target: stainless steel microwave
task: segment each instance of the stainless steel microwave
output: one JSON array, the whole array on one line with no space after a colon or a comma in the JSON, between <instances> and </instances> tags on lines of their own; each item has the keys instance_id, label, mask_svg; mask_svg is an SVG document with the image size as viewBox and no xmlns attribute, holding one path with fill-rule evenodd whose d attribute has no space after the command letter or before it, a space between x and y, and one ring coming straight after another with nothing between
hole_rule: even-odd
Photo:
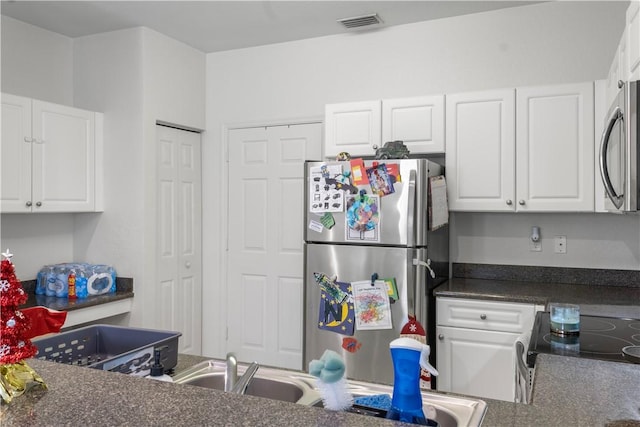
<instances>
[{"instance_id":1,"label":"stainless steel microwave","mask_svg":"<svg viewBox=\"0 0 640 427\"><path fill-rule=\"evenodd\" d=\"M618 212L640 212L640 142L639 138L640 122L639 110L640 102L640 80L631 82L619 82L618 86L620 90L608 113L600 145L599 156L600 173L604 186L607 199L604 204L607 210Z\"/></svg>"}]
</instances>

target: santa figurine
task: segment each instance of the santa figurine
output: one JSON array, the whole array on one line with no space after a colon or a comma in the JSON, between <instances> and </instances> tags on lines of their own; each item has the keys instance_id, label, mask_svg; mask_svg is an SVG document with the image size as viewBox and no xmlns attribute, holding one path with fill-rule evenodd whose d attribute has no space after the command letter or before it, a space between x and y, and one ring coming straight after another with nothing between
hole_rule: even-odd
<instances>
[{"instance_id":1,"label":"santa figurine","mask_svg":"<svg viewBox=\"0 0 640 427\"><path fill-rule=\"evenodd\" d=\"M401 331L400 337L412 338L418 341L423 344L426 344L426 333L424 329L420 323L416 320L415 316L408 315L409 320L403 327ZM420 382L420 387L424 389L431 389L431 376L429 372L421 367Z\"/></svg>"}]
</instances>

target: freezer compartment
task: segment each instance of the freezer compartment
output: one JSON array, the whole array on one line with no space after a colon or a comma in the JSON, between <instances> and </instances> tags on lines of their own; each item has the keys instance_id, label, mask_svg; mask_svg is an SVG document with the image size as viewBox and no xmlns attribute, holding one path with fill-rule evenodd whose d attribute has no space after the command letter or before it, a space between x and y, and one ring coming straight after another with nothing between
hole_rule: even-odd
<instances>
[{"instance_id":1,"label":"freezer compartment","mask_svg":"<svg viewBox=\"0 0 640 427\"><path fill-rule=\"evenodd\" d=\"M389 384L393 383L393 368L388 344L398 337L402 328L408 320L408 314L415 315L425 328L426 310L426 272L424 267L413 265L413 258L425 260L426 251L422 249L391 247L335 245L322 244L305 244L305 255L304 291L305 297L304 366L308 366L311 360L320 358L326 349L334 350L343 357L346 364L346 378ZM314 273L323 273L331 277L335 276L338 282L351 282L367 280L376 272L380 278L395 278L398 292L398 300L391 304L392 329L360 330L354 328L353 336L318 328L321 318L321 288L314 279ZM417 295L415 288L417 282L419 288Z\"/></svg>"},{"instance_id":2,"label":"freezer compartment","mask_svg":"<svg viewBox=\"0 0 640 427\"><path fill-rule=\"evenodd\" d=\"M374 195L370 183L358 186L344 185L336 181L337 172L347 173L351 171L350 162L305 162L305 242L316 242L419 247L428 245L428 177L444 174L444 170L441 166L426 159L390 159L378 161L379 165L383 164L397 166L400 179L393 184L393 192L380 197L378 205L379 219L375 238L370 239L363 236L362 240L351 240L347 238L345 211L349 199L361 190L365 191L367 195ZM329 229L319 225L326 208L334 218L336 224ZM330 178L326 180L318 175L318 170L327 165ZM368 160L364 162L365 169L374 166L374 161Z\"/></svg>"}]
</instances>

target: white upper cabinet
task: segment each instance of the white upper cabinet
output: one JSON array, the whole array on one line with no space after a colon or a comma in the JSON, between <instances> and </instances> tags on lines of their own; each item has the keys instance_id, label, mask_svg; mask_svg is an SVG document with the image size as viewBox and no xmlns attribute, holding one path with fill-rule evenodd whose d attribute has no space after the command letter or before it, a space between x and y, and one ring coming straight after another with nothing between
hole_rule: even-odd
<instances>
[{"instance_id":1,"label":"white upper cabinet","mask_svg":"<svg viewBox=\"0 0 640 427\"><path fill-rule=\"evenodd\" d=\"M419 97L332 104L325 105L325 134L324 157L334 159L339 152L347 152L352 156L375 156L376 150L389 141L402 140L412 154L444 153L444 95Z\"/></svg>"},{"instance_id":2,"label":"white upper cabinet","mask_svg":"<svg viewBox=\"0 0 640 427\"><path fill-rule=\"evenodd\" d=\"M102 210L102 114L12 95L2 94L2 190L1 213L42 212L89 212Z\"/></svg>"},{"instance_id":3,"label":"white upper cabinet","mask_svg":"<svg viewBox=\"0 0 640 427\"><path fill-rule=\"evenodd\" d=\"M620 80L624 80L624 74L626 59L625 54L627 54L626 47L626 32L622 37L614 55L614 57L610 66L606 81L606 106L611 105L614 100L617 96L619 91L619 87L618 83Z\"/></svg>"},{"instance_id":4,"label":"white upper cabinet","mask_svg":"<svg viewBox=\"0 0 640 427\"><path fill-rule=\"evenodd\" d=\"M640 2L636 1L631 1L626 12L626 17L625 28L620 40L609 68L609 72L607 77L606 94L606 106L611 105L619 91L618 81L631 81L640 80Z\"/></svg>"},{"instance_id":5,"label":"white upper cabinet","mask_svg":"<svg viewBox=\"0 0 640 427\"><path fill-rule=\"evenodd\" d=\"M593 82L585 83L543 87L517 88L516 93L516 154L517 211L594 211L594 95Z\"/></svg>"},{"instance_id":6,"label":"white upper cabinet","mask_svg":"<svg viewBox=\"0 0 640 427\"><path fill-rule=\"evenodd\" d=\"M445 135L444 95L438 96L431 96L385 100L382 101L382 142L402 140L411 153L445 153Z\"/></svg>"},{"instance_id":7,"label":"white upper cabinet","mask_svg":"<svg viewBox=\"0 0 640 427\"><path fill-rule=\"evenodd\" d=\"M2 94L2 121L1 160L1 212L27 212L32 209L26 203L31 203L31 177L32 165L31 154L32 150L31 135L31 99Z\"/></svg>"},{"instance_id":8,"label":"white upper cabinet","mask_svg":"<svg viewBox=\"0 0 640 427\"><path fill-rule=\"evenodd\" d=\"M593 83L543 87L533 87L463 94L447 95L446 169L448 184L449 208L454 211L594 211L594 176Z\"/></svg>"},{"instance_id":9,"label":"white upper cabinet","mask_svg":"<svg viewBox=\"0 0 640 427\"><path fill-rule=\"evenodd\" d=\"M515 91L510 89L447 95L446 102L446 168L449 210L472 211L512 211L515 188Z\"/></svg>"},{"instance_id":10,"label":"white upper cabinet","mask_svg":"<svg viewBox=\"0 0 640 427\"><path fill-rule=\"evenodd\" d=\"M325 133L324 156L334 158L339 152L347 152L354 156L366 156L375 153L375 149L381 146L381 101L366 101L360 102L333 104L325 105Z\"/></svg>"},{"instance_id":11,"label":"white upper cabinet","mask_svg":"<svg viewBox=\"0 0 640 427\"><path fill-rule=\"evenodd\" d=\"M640 80L640 2L636 1L631 1L626 13L626 24L625 33L627 42L626 43L626 51L627 55L626 60L626 80L632 81L636 80Z\"/></svg>"}]
</instances>

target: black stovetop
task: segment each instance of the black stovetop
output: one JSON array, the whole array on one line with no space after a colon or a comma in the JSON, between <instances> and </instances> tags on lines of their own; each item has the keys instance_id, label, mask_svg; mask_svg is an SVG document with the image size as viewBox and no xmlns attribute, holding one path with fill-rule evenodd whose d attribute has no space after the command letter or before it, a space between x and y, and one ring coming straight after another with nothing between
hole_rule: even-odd
<instances>
[{"instance_id":1,"label":"black stovetop","mask_svg":"<svg viewBox=\"0 0 640 427\"><path fill-rule=\"evenodd\" d=\"M592 316L580 316L580 333L576 335L559 336L550 332L550 323L549 312L537 312L527 355L527 363L529 367L534 367L537 354L543 353L585 358L625 362L630 362L623 356L622 347L634 345L640 345L640 319L632 319Z\"/></svg>"}]
</instances>

